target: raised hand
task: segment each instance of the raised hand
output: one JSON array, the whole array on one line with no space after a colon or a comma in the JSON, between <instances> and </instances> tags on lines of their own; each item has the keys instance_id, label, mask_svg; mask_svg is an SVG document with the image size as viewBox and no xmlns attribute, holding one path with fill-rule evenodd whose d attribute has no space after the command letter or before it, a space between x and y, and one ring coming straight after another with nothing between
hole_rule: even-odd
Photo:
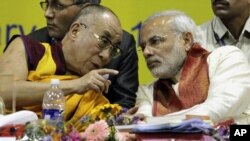
<instances>
[{"instance_id":1,"label":"raised hand","mask_svg":"<svg viewBox=\"0 0 250 141\"><path fill-rule=\"evenodd\" d=\"M85 92L90 89L95 91L98 92L103 92L107 93L110 85L111 83L111 81L107 79L107 75L117 75L118 73L118 71L111 69L99 69L97 70L93 70L83 76L78 79L74 80L78 82L76 82L76 86L77 92L81 93Z\"/></svg>"}]
</instances>

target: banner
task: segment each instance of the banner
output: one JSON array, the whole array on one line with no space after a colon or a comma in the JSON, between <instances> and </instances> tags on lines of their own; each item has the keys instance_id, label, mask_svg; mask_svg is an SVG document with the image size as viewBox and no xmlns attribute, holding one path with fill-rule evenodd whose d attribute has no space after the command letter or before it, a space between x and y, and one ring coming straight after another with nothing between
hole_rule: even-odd
<instances>
[{"instance_id":1,"label":"banner","mask_svg":"<svg viewBox=\"0 0 250 141\"><path fill-rule=\"evenodd\" d=\"M211 0L102 0L101 4L106 6L110 8L117 14L121 21L123 29L124 29L134 35L137 42L139 37L139 32L141 24L146 18L156 12L165 10L172 9L180 10L184 12L195 20L198 25L206 21L207 21L213 17L211 6ZM22 34L24 35L29 33L46 25L46 22L44 16L44 11L40 7L40 0L1 0L0 5L0 56L8 40L15 34ZM149 83L154 79L151 75L146 65L141 51L138 51L139 61L139 79L140 83ZM138 47L138 41L137 44Z\"/></svg>"}]
</instances>

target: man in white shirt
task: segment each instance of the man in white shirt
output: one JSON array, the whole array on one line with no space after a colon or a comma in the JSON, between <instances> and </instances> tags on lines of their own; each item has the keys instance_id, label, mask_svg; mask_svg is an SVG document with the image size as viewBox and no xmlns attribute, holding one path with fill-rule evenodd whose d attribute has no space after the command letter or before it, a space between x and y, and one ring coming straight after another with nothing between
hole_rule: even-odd
<instances>
[{"instance_id":1,"label":"man in white shirt","mask_svg":"<svg viewBox=\"0 0 250 141\"><path fill-rule=\"evenodd\" d=\"M196 115L207 116L215 123L233 118L236 122L245 123L250 123L250 108L249 104L250 92L250 67L244 54L237 48L233 46L228 46L225 48L220 48L210 53L203 48L198 42L195 34L196 28L194 21L183 13L178 11L164 11L151 16L143 23L141 31L141 41L140 43L146 63L152 74L157 80L151 84L146 86L140 86L137 93L137 99L136 103L138 107L136 114L142 114L148 117L162 117L165 121L169 119L185 119L185 115Z\"/></svg>"},{"instance_id":2,"label":"man in white shirt","mask_svg":"<svg viewBox=\"0 0 250 141\"><path fill-rule=\"evenodd\" d=\"M201 25L198 29L200 30L201 34L200 36L203 43L204 43L204 47L210 51L211 51L219 47L227 45L232 45L236 46L243 51L247 57L250 64L250 22L249 18L250 6L250 1L248 0L211 0L211 3L212 9L215 15L215 17L211 20Z\"/></svg>"}]
</instances>

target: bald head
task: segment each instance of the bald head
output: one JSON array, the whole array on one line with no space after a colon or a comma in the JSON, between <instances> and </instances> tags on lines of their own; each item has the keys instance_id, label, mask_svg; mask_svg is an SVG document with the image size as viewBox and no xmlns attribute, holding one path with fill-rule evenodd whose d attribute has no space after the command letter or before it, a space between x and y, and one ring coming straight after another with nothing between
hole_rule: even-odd
<instances>
[{"instance_id":1,"label":"bald head","mask_svg":"<svg viewBox=\"0 0 250 141\"><path fill-rule=\"evenodd\" d=\"M116 14L110 9L106 7L100 5L94 4L90 4L83 8L82 9L75 18L73 22L78 21L84 20L84 18L89 16L89 15L93 16L97 16L97 17L105 14L108 15L112 16L116 19L118 20L118 18Z\"/></svg>"},{"instance_id":2,"label":"bald head","mask_svg":"<svg viewBox=\"0 0 250 141\"><path fill-rule=\"evenodd\" d=\"M114 34L112 35L122 34L121 25L119 19L115 13L110 9L104 6L100 5L91 4L83 8L76 17L73 23L79 22L77 23L83 23L85 26L93 31L96 30L104 30L106 35L104 36L113 37L110 35ZM114 45L115 44L119 44L120 42L115 41ZM109 28L109 32L108 30Z\"/></svg>"},{"instance_id":3,"label":"bald head","mask_svg":"<svg viewBox=\"0 0 250 141\"><path fill-rule=\"evenodd\" d=\"M116 52L119 48L116 47L121 43L122 35L122 29L118 17L109 9L103 6L99 5L88 5L81 10L70 27L70 29L63 40L63 48L65 59L67 63L68 68L76 73L83 75L90 71L90 70L100 68L107 64L111 57L113 57ZM93 65L87 65L92 63L94 63L97 68L93 68Z\"/></svg>"}]
</instances>

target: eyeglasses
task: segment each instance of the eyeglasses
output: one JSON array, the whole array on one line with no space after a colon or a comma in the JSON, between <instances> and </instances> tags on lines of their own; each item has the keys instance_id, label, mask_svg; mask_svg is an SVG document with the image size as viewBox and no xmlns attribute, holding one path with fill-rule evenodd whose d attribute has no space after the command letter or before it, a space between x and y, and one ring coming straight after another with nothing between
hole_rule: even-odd
<instances>
[{"instance_id":1,"label":"eyeglasses","mask_svg":"<svg viewBox=\"0 0 250 141\"><path fill-rule=\"evenodd\" d=\"M101 50L110 49L111 57L114 58L118 57L121 53L121 52L120 48L112 44L112 43L108 38L104 36L100 36L95 33L91 32L93 35L97 40L97 44L100 49ZM87 26L85 24L81 23L80 22L81 26L84 26L82 27L87 28Z\"/></svg>"},{"instance_id":2,"label":"eyeglasses","mask_svg":"<svg viewBox=\"0 0 250 141\"><path fill-rule=\"evenodd\" d=\"M80 2L76 2L69 5L65 5L57 1L53 1L51 4L47 1L42 1L44 2L40 2L41 9L42 8L45 12L49 7L50 5L51 9L53 9L57 11L60 11L65 9L69 7L75 5L79 5L84 3Z\"/></svg>"},{"instance_id":3,"label":"eyeglasses","mask_svg":"<svg viewBox=\"0 0 250 141\"><path fill-rule=\"evenodd\" d=\"M148 42L141 43L140 46L142 51L144 51L146 47L146 46L150 46L152 48L157 48L157 46L166 41L166 36L167 36L169 35L166 35L162 36L154 36L149 39Z\"/></svg>"}]
</instances>

